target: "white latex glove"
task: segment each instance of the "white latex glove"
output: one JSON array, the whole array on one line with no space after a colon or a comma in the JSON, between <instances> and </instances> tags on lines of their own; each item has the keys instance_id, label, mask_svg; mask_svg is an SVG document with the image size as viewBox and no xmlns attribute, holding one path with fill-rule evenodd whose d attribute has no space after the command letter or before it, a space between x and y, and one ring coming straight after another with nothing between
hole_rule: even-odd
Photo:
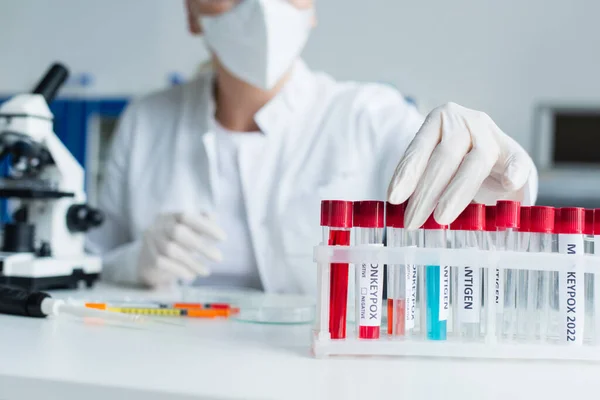
<instances>
[{"instance_id":1,"label":"white latex glove","mask_svg":"<svg viewBox=\"0 0 600 400\"><path fill-rule=\"evenodd\" d=\"M137 266L140 279L143 283L152 287L168 286L179 280L190 282L198 276L207 276L210 272L203 263L202 258L219 262L223 259L219 249L215 245L215 241L225 240L225 233L216 223L213 219L205 215L199 214L171 213L158 216L153 225L145 232Z\"/></svg>"},{"instance_id":2,"label":"white latex glove","mask_svg":"<svg viewBox=\"0 0 600 400\"><path fill-rule=\"evenodd\" d=\"M501 131L486 113L468 109L452 102L433 110L429 115L411 143L397 167L388 189L388 201L394 204L399 204L410 198L406 212L405 223L406 229L418 229L435 209L434 218L439 224L451 224L471 201L490 204L499 199L522 200L522 189L531 174L535 169L533 162L526 152L518 143Z\"/></svg>"}]
</instances>

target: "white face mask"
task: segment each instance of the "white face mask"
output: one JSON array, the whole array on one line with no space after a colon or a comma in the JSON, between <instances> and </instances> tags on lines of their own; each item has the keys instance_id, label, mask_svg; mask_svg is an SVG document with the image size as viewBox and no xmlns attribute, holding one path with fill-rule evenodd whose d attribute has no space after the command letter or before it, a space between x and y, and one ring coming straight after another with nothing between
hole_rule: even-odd
<instances>
[{"instance_id":1,"label":"white face mask","mask_svg":"<svg viewBox=\"0 0 600 400\"><path fill-rule=\"evenodd\" d=\"M308 38L312 23L313 9L300 10L285 0L244 0L230 11L216 16L204 16L200 18L206 42L226 69L240 79L252 85L266 90L274 87L300 54Z\"/></svg>"}]
</instances>

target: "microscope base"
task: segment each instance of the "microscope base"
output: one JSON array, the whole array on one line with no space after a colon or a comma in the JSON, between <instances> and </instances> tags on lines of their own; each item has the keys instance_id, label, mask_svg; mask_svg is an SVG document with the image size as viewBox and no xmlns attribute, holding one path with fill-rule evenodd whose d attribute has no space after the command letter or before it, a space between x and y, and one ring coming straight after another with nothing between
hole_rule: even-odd
<instances>
[{"instance_id":1,"label":"microscope base","mask_svg":"<svg viewBox=\"0 0 600 400\"><path fill-rule=\"evenodd\" d=\"M0 284L14 285L28 290L35 291L57 289L75 289L83 284L89 288L98 280L101 270L101 261L99 257L91 256L86 256L66 258L38 257L31 253L0 253Z\"/></svg>"}]
</instances>

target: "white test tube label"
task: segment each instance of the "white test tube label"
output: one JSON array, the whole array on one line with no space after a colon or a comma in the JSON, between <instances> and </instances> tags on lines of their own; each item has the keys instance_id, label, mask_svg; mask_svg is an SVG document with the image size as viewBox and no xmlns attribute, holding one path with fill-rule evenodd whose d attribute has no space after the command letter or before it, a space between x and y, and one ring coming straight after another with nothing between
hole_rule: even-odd
<instances>
[{"instance_id":1,"label":"white test tube label","mask_svg":"<svg viewBox=\"0 0 600 400\"><path fill-rule=\"evenodd\" d=\"M449 315L450 301L450 266L440 266L440 298L439 305L440 303L439 318L440 321L446 321Z\"/></svg>"},{"instance_id":2,"label":"white test tube label","mask_svg":"<svg viewBox=\"0 0 600 400\"><path fill-rule=\"evenodd\" d=\"M405 320L405 329L413 329L415 325L416 294L417 290L417 269L416 265L407 265L405 268L406 274L405 279L406 285L405 283L406 292L405 297L406 301Z\"/></svg>"},{"instance_id":3,"label":"white test tube label","mask_svg":"<svg viewBox=\"0 0 600 400\"><path fill-rule=\"evenodd\" d=\"M480 311L481 299L480 286L481 282L480 277L480 268L465 267L463 268L459 268L459 275L458 280L459 285L458 292L460 309L459 310L461 323L480 323Z\"/></svg>"},{"instance_id":4,"label":"white test tube label","mask_svg":"<svg viewBox=\"0 0 600 400\"><path fill-rule=\"evenodd\" d=\"M582 344L584 333L584 294L583 275L578 276L576 272L570 271L561 271L559 288L560 292L561 312L561 321L559 325L561 341L570 344ZM559 234L559 252L563 254L577 255L584 253L584 242L582 234Z\"/></svg>"},{"instance_id":5,"label":"white test tube label","mask_svg":"<svg viewBox=\"0 0 600 400\"><path fill-rule=\"evenodd\" d=\"M359 281L359 289L360 293L359 304L359 326L375 326L379 327L381 323L382 285L382 268L377 264L363 263L360 268Z\"/></svg>"}]
</instances>

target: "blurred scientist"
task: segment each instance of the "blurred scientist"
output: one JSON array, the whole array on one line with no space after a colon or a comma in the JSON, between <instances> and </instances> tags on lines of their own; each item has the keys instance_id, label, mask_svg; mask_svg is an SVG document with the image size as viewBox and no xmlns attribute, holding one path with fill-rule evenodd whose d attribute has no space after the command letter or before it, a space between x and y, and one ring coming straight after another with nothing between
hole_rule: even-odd
<instances>
[{"instance_id":1,"label":"blurred scientist","mask_svg":"<svg viewBox=\"0 0 600 400\"><path fill-rule=\"evenodd\" d=\"M187 0L189 30L203 37L212 54L212 68L193 81L134 101L123 114L113 143L100 204L108 217L103 227L89 236L89 248L104 255L104 278L114 281L158 287L182 280L198 284L254 287L276 292L313 292L317 286L311 250L320 238L319 215L320 199L385 199L397 204L410 198L406 219L408 228L418 228L432 212L439 223L448 224L473 200L492 204L498 199L515 199L531 205L537 196L537 173L530 157L516 142L501 131L488 115L451 103L435 109L424 119L396 90L382 85L337 82L328 75L311 71L299 58L315 21L313 0Z\"/></svg>"}]
</instances>

